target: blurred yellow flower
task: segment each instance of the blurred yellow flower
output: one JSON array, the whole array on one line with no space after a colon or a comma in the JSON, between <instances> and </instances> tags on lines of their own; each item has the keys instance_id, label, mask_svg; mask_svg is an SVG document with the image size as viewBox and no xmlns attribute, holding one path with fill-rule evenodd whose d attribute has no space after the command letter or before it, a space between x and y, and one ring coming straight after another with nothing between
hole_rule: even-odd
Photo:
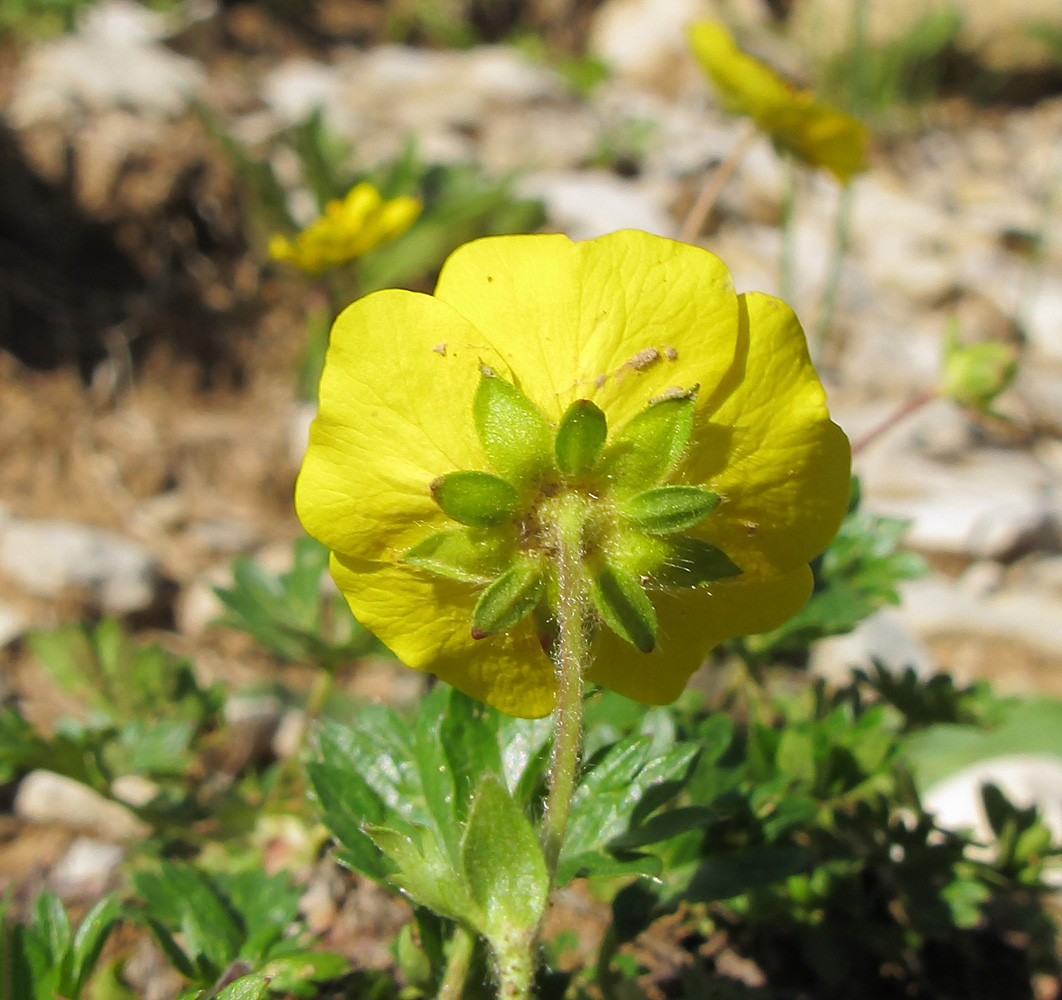
<instances>
[{"instance_id":1,"label":"blurred yellow flower","mask_svg":"<svg viewBox=\"0 0 1062 1000\"><path fill-rule=\"evenodd\" d=\"M295 506L305 529L332 550L331 572L357 618L410 666L428 671L506 713L531 717L551 712L556 699L555 669L547 652L556 609L558 551L576 552L586 579L596 587L588 679L648 704L672 701L711 648L726 638L771 630L801 608L812 591L810 561L827 546L845 513L849 486L849 442L829 416L799 322L785 303L761 293L737 295L723 262L705 250L636 231L623 231L581 243L556 234L492 237L465 244L447 260L434 295L387 289L354 302L336 320L320 387L320 406L296 488ZM557 546L554 526L574 523L581 542Z\"/></svg>"},{"instance_id":2,"label":"blurred yellow flower","mask_svg":"<svg viewBox=\"0 0 1062 1000\"><path fill-rule=\"evenodd\" d=\"M343 199L331 201L326 205L325 212L292 240L276 233L270 240L268 250L270 259L289 262L306 273L319 274L354 260L380 244L393 239L405 232L418 216L422 207L420 199L404 196L384 201L380 193L372 184L365 182L354 186Z\"/></svg>"},{"instance_id":3,"label":"blurred yellow flower","mask_svg":"<svg viewBox=\"0 0 1062 1000\"><path fill-rule=\"evenodd\" d=\"M810 165L828 170L843 184L866 168L867 130L856 118L817 100L812 92L792 87L767 66L741 51L725 27L715 21L700 21L690 27L689 38L693 53L717 90L723 107L731 113L751 117L759 129L770 137L779 148L789 152Z\"/></svg>"}]
</instances>

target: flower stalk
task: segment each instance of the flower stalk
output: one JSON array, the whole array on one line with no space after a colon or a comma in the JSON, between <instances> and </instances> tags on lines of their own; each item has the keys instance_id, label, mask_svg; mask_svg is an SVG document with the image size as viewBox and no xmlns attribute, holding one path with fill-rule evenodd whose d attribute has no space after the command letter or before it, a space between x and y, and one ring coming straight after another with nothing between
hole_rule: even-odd
<instances>
[{"instance_id":1,"label":"flower stalk","mask_svg":"<svg viewBox=\"0 0 1062 1000\"><path fill-rule=\"evenodd\" d=\"M567 502L559 506L553 528L558 592L556 618L558 635L552 652L557 684L557 702L553 717L554 734L542 835L543 849L551 884L555 878L577 779L582 733L584 676L589 665L588 630L592 604L590 583L582 556L585 513L577 495L568 495Z\"/></svg>"}]
</instances>

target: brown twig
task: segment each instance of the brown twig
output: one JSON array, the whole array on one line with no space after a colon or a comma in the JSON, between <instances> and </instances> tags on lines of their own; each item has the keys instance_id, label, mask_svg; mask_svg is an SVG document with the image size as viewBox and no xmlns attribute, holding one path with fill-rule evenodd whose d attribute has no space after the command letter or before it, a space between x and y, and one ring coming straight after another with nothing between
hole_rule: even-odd
<instances>
[{"instance_id":1,"label":"brown twig","mask_svg":"<svg viewBox=\"0 0 1062 1000\"><path fill-rule=\"evenodd\" d=\"M853 442L851 451L854 458L877 439L908 416L937 398L939 394L938 388L926 390L904 402L891 413L881 422Z\"/></svg>"},{"instance_id":2,"label":"brown twig","mask_svg":"<svg viewBox=\"0 0 1062 1000\"><path fill-rule=\"evenodd\" d=\"M722 162L708 174L696 200L683 223L679 236L680 241L692 243L702 231L713 208L724 187L735 171L757 135L757 131L750 122Z\"/></svg>"}]
</instances>

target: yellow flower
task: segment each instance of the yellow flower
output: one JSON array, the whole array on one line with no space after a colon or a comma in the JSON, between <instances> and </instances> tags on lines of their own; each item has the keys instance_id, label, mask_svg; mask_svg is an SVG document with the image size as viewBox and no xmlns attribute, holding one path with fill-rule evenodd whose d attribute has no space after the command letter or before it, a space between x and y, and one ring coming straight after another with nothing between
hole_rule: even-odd
<instances>
[{"instance_id":1,"label":"yellow flower","mask_svg":"<svg viewBox=\"0 0 1062 1000\"><path fill-rule=\"evenodd\" d=\"M571 501L601 512L606 536L598 545L634 572L635 599L650 599L656 620L644 653L603 614L593 625L591 680L645 703L673 701L709 650L725 638L770 630L801 609L813 587L808 562L826 547L844 515L848 496L848 440L831 420L796 317L783 302L758 292L737 296L723 262L702 249L636 231L623 231L582 243L557 235L492 237L459 247L444 266L434 296L398 290L379 291L352 304L336 320L320 387L320 406L296 489L296 510L307 531L332 549L331 572L357 617L410 666L427 671L509 714L532 717L551 712L555 699L554 668L542 645L549 618L549 584L529 584L516 597L542 596L537 612L498 630L469 628L473 613L483 606L484 583L439 577L419 557L440 538L489 539L492 531L508 532L509 562L541 566L549 557L534 526L539 507ZM674 542L682 552L718 553L740 576L723 571L673 586L663 577L690 567L666 565L654 553L674 544L659 532L626 531L615 545L607 533L623 520L614 509L637 502L622 490L632 425L671 404L691 417L676 452L656 471L684 497L717 494L718 506ZM497 488L501 476L513 480L522 512L517 528L468 516L462 523L488 526L455 531L463 495L449 500L443 487L469 475ZM489 442L479 422L485 388L542 414ZM535 449L536 419L551 437L563 420L578 431L537 467L502 469L498 457ZM585 445L607 420L607 443ZM598 424L570 419L583 411L602 414Z\"/></svg>"},{"instance_id":2,"label":"yellow flower","mask_svg":"<svg viewBox=\"0 0 1062 1000\"><path fill-rule=\"evenodd\" d=\"M405 232L420 213L422 205L418 199L404 195L384 202L377 188L369 183L360 183L351 189L343 199L328 202L324 214L299 233L293 241L278 234L272 237L269 244L269 256L274 260L290 262L305 273L317 274L352 261L382 243L393 239Z\"/></svg>"},{"instance_id":3,"label":"yellow flower","mask_svg":"<svg viewBox=\"0 0 1062 1000\"><path fill-rule=\"evenodd\" d=\"M842 183L847 183L853 175L865 169L868 137L865 126L855 118L817 100L811 91L795 89L764 64L742 52L725 27L715 21L700 21L690 27L689 38L693 53L716 88L724 108L731 113L747 116L782 149L791 153L812 166L826 168Z\"/></svg>"}]
</instances>

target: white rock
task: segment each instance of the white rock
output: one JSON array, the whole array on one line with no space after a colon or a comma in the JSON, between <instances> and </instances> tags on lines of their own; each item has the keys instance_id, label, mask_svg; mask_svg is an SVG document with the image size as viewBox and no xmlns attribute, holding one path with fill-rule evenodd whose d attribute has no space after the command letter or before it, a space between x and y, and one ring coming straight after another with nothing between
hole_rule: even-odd
<instances>
[{"instance_id":1,"label":"white rock","mask_svg":"<svg viewBox=\"0 0 1062 1000\"><path fill-rule=\"evenodd\" d=\"M1057 537L1058 502L1054 495L1056 485L1050 472L1032 456L1016 451L984 448L955 463L935 462L910 453L904 446L906 431L881 440L860 457L858 470L862 476L867 508L876 513L903 518L913 521L905 541L913 547L981 558L1010 558L1035 547L1050 546Z\"/></svg>"},{"instance_id":2,"label":"white rock","mask_svg":"<svg viewBox=\"0 0 1062 1000\"><path fill-rule=\"evenodd\" d=\"M75 120L83 113L119 108L169 120L185 112L207 77L204 70L193 60L177 54L152 40L156 29L148 11L129 3L98 4L80 33L53 41L30 52L20 68L10 107L10 120L20 129L36 123Z\"/></svg>"},{"instance_id":3,"label":"white rock","mask_svg":"<svg viewBox=\"0 0 1062 1000\"><path fill-rule=\"evenodd\" d=\"M291 708L283 713L272 739L272 751L278 759L283 760L296 755L304 745L304 736L307 726L307 718L305 712L296 708Z\"/></svg>"},{"instance_id":4,"label":"white rock","mask_svg":"<svg viewBox=\"0 0 1062 1000\"><path fill-rule=\"evenodd\" d=\"M44 770L36 770L26 775L19 784L14 803L14 813L27 822L43 824L61 824L109 841L128 842L145 839L150 833L150 827L139 819L123 805L105 798L87 786L70 778Z\"/></svg>"},{"instance_id":5,"label":"white rock","mask_svg":"<svg viewBox=\"0 0 1062 1000\"><path fill-rule=\"evenodd\" d=\"M123 615L149 607L154 599L158 582L157 559L138 544L106 530L60 521L15 520L0 528L0 570L35 596L55 598L67 587L88 588L107 615Z\"/></svg>"},{"instance_id":6,"label":"white rock","mask_svg":"<svg viewBox=\"0 0 1062 1000\"><path fill-rule=\"evenodd\" d=\"M15 608L3 602L0 602L0 648L4 647L25 633L30 628L30 623L24 615Z\"/></svg>"},{"instance_id":7,"label":"white rock","mask_svg":"<svg viewBox=\"0 0 1062 1000\"><path fill-rule=\"evenodd\" d=\"M640 81L652 82L680 61L691 62L686 37L686 28L695 19L712 16L712 5L704 0L607 0L596 11L590 26L588 50L603 60L615 72L630 76Z\"/></svg>"},{"instance_id":8,"label":"white rock","mask_svg":"<svg viewBox=\"0 0 1062 1000\"><path fill-rule=\"evenodd\" d=\"M1025 808L1036 805L1056 842L1062 841L1062 759L1050 755L1013 754L980 761L941 781L928 790L924 797L924 805L943 827L953 830L970 830L982 842L991 843L994 838L982 805L981 790L985 784L994 783L1016 807Z\"/></svg>"},{"instance_id":9,"label":"white rock","mask_svg":"<svg viewBox=\"0 0 1062 1000\"><path fill-rule=\"evenodd\" d=\"M266 76L262 85L262 97L282 122L289 125L305 121L314 111L328 106L336 100L339 89L339 80L335 67L311 59L295 58L281 63Z\"/></svg>"},{"instance_id":10,"label":"white rock","mask_svg":"<svg viewBox=\"0 0 1062 1000\"><path fill-rule=\"evenodd\" d=\"M926 640L953 635L1005 639L1030 646L1051 655L1062 655L1062 598L1030 588L1011 589L980 596L957 587L947 577L933 576L901 584L902 604L899 612L916 635Z\"/></svg>"},{"instance_id":11,"label":"white rock","mask_svg":"<svg viewBox=\"0 0 1062 1000\"><path fill-rule=\"evenodd\" d=\"M1032 302L1025 316L1025 327L1030 344L1035 352L1054 361L1062 361L1062 280L1054 279L1044 279L1033 294Z\"/></svg>"},{"instance_id":12,"label":"white rock","mask_svg":"<svg viewBox=\"0 0 1062 1000\"><path fill-rule=\"evenodd\" d=\"M846 684L854 667L872 671L875 661L890 670L898 673L911 666L921 677L935 673L938 667L928 648L912 631L901 615L891 608L884 608L865 619L849 634L829 638L816 643L812 650L809 667L812 673L838 685Z\"/></svg>"},{"instance_id":13,"label":"white rock","mask_svg":"<svg viewBox=\"0 0 1062 1000\"><path fill-rule=\"evenodd\" d=\"M141 775L133 774L119 776L112 781L110 791L115 798L128 805L136 808L145 806L153 800L160 792L160 786L155 782Z\"/></svg>"},{"instance_id":14,"label":"white rock","mask_svg":"<svg viewBox=\"0 0 1062 1000\"><path fill-rule=\"evenodd\" d=\"M55 891L66 901L97 898L106 890L109 880L124 857L124 849L118 845L86 837L78 837L50 873L49 880Z\"/></svg>"},{"instance_id":15,"label":"white rock","mask_svg":"<svg viewBox=\"0 0 1062 1000\"><path fill-rule=\"evenodd\" d=\"M522 196L542 198L552 223L576 240L590 239L619 229L632 228L664 236L674 236L675 224L663 207L660 199L646 185L626 180L602 171L543 172L526 176L517 186Z\"/></svg>"}]
</instances>

